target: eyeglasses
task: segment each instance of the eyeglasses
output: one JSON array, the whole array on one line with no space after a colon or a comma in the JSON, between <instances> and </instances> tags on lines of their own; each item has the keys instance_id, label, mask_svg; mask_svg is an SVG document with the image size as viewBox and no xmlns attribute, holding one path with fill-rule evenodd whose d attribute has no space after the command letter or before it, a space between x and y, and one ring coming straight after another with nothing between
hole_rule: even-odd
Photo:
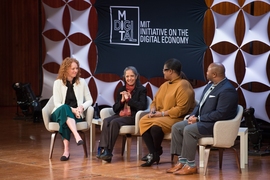
<instances>
[{"instance_id":1,"label":"eyeglasses","mask_svg":"<svg viewBox=\"0 0 270 180\"><path fill-rule=\"evenodd\" d=\"M168 71L170 69L165 68L167 69L163 69L163 71Z\"/></svg>"}]
</instances>

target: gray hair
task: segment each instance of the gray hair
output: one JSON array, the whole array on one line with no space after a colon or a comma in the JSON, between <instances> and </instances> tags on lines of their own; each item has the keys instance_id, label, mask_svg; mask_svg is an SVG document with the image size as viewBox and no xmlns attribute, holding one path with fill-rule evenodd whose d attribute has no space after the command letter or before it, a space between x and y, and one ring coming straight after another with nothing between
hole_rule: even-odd
<instances>
[{"instance_id":1,"label":"gray hair","mask_svg":"<svg viewBox=\"0 0 270 180\"><path fill-rule=\"evenodd\" d=\"M134 66L128 66L124 69L123 76L123 80L126 84L125 78L126 72L127 70L131 70L135 75L137 77L136 81L136 85L141 85L140 78L140 76L137 70Z\"/></svg>"}]
</instances>

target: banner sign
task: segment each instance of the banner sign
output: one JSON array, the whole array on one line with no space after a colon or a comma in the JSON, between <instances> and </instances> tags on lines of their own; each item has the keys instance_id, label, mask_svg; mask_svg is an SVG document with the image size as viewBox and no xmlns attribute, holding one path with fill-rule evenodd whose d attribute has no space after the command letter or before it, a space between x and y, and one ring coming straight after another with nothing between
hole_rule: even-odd
<instances>
[{"instance_id":1,"label":"banner sign","mask_svg":"<svg viewBox=\"0 0 270 180\"><path fill-rule=\"evenodd\" d=\"M182 64L182 69L189 79L193 79L204 80L203 67L203 62L204 54L207 48L203 38L203 25L204 15L207 8L204 0L193 0L189 1L183 0L169 0L165 1L149 0L142 1L136 0L96 0L95 6L98 16L98 34L94 41L97 47L98 55L98 61L97 68L95 73L112 73L122 76L124 68L131 65L136 67L140 74L146 78L159 77L163 76L162 72L163 66L165 61L171 58L176 58L180 60Z\"/></svg>"}]
</instances>

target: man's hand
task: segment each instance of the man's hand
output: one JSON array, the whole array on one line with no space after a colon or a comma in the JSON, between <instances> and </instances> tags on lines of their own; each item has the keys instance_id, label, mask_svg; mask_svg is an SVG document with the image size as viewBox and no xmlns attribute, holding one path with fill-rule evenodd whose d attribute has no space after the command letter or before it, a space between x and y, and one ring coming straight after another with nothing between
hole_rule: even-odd
<instances>
[{"instance_id":1,"label":"man's hand","mask_svg":"<svg viewBox=\"0 0 270 180\"><path fill-rule=\"evenodd\" d=\"M193 115L189 117L188 120L188 124L192 124L197 123L197 117L196 117Z\"/></svg>"}]
</instances>

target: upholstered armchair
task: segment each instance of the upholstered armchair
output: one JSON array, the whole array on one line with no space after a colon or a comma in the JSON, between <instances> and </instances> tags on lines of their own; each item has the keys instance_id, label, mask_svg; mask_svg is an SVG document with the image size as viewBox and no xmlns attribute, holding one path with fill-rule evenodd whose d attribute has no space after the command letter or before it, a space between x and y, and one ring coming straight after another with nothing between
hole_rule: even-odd
<instances>
[{"instance_id":1,"label":"upholstered armchair","mask_svg":"<svg viewBox=\"0 0 270 180\"><path fill-rule=\"evenodd\" d=\"M122 157L126 148L127 152L127 157L128 161L130 160L130 156L131 146L132 136L137 136L137 155L141 155L141 151L140 149L142 142L142 138L138 135L140 135L139 132L138 124L141 114L146 113L144 112L149 112L150 105L152 101L152 99L151 98L147 96L147 109L143 111L142 110L137 112L135 118L135 125L130 125L122 126L120 129L119 135L123 136L122 143ZM106 118L115 114L112 108L103 108L100 112L101 121L102 121ZM102 129L102 123L101 125L101 131Z\"/></svg>"},{"instance_id":2,"label":"upholstered armchair","mask_svg":"<svg viewBox=\"0 0 270 180\"><path fill-rule=\"evenodd\" d=\"M52 111L54 107L53 96L49 99L49 100L45 106L42 110L42 114L45 127L48 131L52 133L51 136L50 148L49 155L49 159L51 159L52 158L53 150L57 134L58 134L59 126L60 125L56 122L51 122L50 120L50 116ZM87 149L86 145L85 134L84 132L88 131L91 125L93 116L94 110L92 106L91 106L86 110L86 114L85 121L81 122L79 122L76 124L78 132L80 135L83 141L85 142L83 146L85 157L88 157Z\"/></svg>"},{"instance_id":3,"label":"upholstered armchair","mask_svg":"<svg viewBox=\"0 0 270 180\"><path fill-rule=\"evenodd\" d=\"M235 118L234 118L230 120L225 120L223 121L221 120L215 123L214 128L214 132L213 137L206 137L199 139L199 143L197 144L203 149L200 149L200 151L204 151L204 175L206 175L206 173L208 162L210 152L211 148L218 148L219 150L219 166L220 170L222 168L222 164L223 154L224 149L232 148L234 150L237 164L238 166L239 171L241 174L241 171L239 159L238 154L235 148L233 147L238 133L243 114L243 107L240 105L238 105L238 112Z\"/></svg>"}]
</instances>

